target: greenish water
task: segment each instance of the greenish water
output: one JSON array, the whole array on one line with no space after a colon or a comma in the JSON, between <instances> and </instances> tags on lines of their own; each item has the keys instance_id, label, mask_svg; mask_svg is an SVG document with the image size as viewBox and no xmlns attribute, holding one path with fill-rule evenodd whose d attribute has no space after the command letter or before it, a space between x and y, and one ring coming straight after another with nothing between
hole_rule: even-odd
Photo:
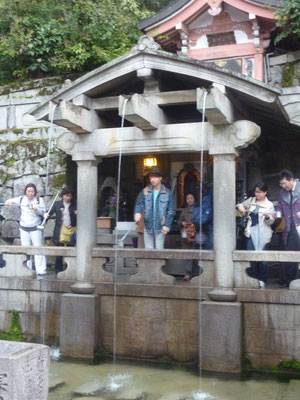
<instances>
[{"instance_id":1,"label":"greenish water","mask_svg":"<svg viewBox=\"0 0 300 400\"><path fill-rule=\"evenodd\" d=\"M61 385L50 391L48 400L92 399L99 400L284 400L289 387L289 383L283 382L257 375L252 378L239 379L235 376L214 375L203 373L201 379L196 371L175 366L161 367L151 364L124 362L117 362L114 366L111 361L97 365L85 364L72 361L66 361L62 362L52 361L50 369L50 385L59 380Z\"/></svg>"}]
</instances>

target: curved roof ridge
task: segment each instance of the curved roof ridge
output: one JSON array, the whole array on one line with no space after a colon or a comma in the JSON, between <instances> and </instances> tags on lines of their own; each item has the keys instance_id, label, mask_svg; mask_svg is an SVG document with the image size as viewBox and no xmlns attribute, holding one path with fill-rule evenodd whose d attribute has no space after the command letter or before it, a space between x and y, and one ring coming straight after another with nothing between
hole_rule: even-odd
<instances>
[{"instance_id":1,"label":"curved roof ridge","mask_svg":"<svg viewBox=\"0 0 300 400\"><path fill-rule=\"evenodd\" d=\"M175 0L174 2L160 10L159 12L143 20L138 23L138 27L143 31L150 26L154 25L160 22L181 10L181 9L186 7L190 3L192 3L196 0ZM246 3L253 4L260 6L271 7L269 8L276 7L276 8L280 7L280 0L244 0Z\"/></svg>"}]
</instances>

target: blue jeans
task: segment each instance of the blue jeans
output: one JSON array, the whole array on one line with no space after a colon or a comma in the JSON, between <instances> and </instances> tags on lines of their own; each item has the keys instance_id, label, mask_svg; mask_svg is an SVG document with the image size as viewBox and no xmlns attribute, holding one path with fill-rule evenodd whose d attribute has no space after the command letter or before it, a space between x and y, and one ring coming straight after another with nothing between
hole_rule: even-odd
<instances>
[{"instance_id":1,"label":"blue jeans","mask_svg":"<svg viewBox=\"0 0 300 400\"><path fill-rule=\"evenodd\" d=\"M145 229L144 232L144 237L145 249L163 249L164 247L165 235L162 233L149 234Z\"/></svg>"},{"instance_id":2,"label":"blue jeans","mask_svg":"<svg viewBox=\"0 0 300 400\"><path fill-rule=\"evenodd\" d=\"M254 261L250 262L251 266L245 270L250 277L255 278L266 283L268 275L268 263L264 261L262 262L253 262ZM247 239L246 246L247 250L255 250L251 237ZM262 250L267 250L269 245L267 242Z\"/></svg>"}]
</instances>

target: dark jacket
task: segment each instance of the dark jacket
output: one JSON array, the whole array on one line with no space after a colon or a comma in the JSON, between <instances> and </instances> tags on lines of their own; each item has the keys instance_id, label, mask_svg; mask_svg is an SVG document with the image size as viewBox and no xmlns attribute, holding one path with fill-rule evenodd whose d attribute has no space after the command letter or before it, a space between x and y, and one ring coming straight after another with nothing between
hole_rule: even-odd
<instances>
[{"instance_id":1,"label":"dark jacket","mask_svg":"<svg viewBox=\"0 0 300 400\"><path fill-rule=\"evenodd\" d=\"M63 204L63 200L60 200L55 202L49 214L51 216L55 214L56 215L54 231L53 238L53 243L56 245L60 244L59 243L59 238L62 222L62 211L64 208ZM70 216L71 222L71 226L74 227L76 226L76 214L73 212L76 211L76 206L75 204L71 202L69 209Z\"/></svg>"},{"instance_id":2,"label":"dark jacket","mask_svg":"<svg viewBox=\"0 0 300 400\"><path fill-rule=\"evenodd\" d=\"M154 224L153 207L153 187L150 185L143 189L139 197L139 199L135 208L134 214L141 213L145 211L144 217L145 229L150 234L159 233L164 225L170 228L172 223L174 214L172 193L162 183L156 202L155 222Z\"/></svg>"},{"instance_id":3,"label":"dark jacket","mask_svg":"<svg viewBox=\"0 0 300 400\"><path fill-rule=\"evenodd\" d=\"M282 189L279 194L278 203L276 210L281 212L282 216L284 216L285 220L285 227L283 233L283 241L286 246L287 242L287 237L291 227L291 219L290 200L290 196L289 191ZM296 180L296 184L295 188L293 192L293 200L292 209L293 219L296 227L300 225L300 219L297 215L298 212L300 212L300 184L299 180Z\"/></svg>"},{"instance_id":4,"label":"dark jacket","mask_svg":"<svg viewBox=\"0 0 300 400\"><path fill-rule=\"evenodd\" d=\"M203 225L207 224L212 221L213 217L212 200L212 191L210 188L207 193L202 197L202 206L200 211L200 202L195 203L193 211L193 222L199 229L200 223Z\"/></svg>"}]
</instances>

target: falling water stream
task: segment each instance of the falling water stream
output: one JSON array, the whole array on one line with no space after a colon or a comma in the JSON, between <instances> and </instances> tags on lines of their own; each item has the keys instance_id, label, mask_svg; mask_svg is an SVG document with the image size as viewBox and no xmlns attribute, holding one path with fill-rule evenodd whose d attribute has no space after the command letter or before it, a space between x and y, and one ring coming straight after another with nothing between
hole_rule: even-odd
<instances>
[{"instance_id":1,"label":"falling water stream","mask_svg":"<svg viewBox=\"0 0 300 400\"><path fill-rule=\"evenodd\" d=\"M117 311L117 282L118 260L118 235L117 224L119 220L119 214L120 192L121 173L122 159L123 135L123 130L124 126L126 105L129 99L126 97L123 104L121 118L120 146L119 151L118 165L117 186L117 194L116 217L115 240L115 247L114 270L114 287L113 310L113 360L115 364L116 358L116 338L117 328L116 324L117 316L116 317Z\"/></svg>"},{"instance_id":2,"label":"falling water stream","mask_svg":"<svg viewBox=\"0 0 300 400\"><path fill-rule=\"evenodd\" d=\"M48 293L47 290L47 280L40 280L41 289L40 294L40 323L41 341L44 345L45 341L46 322ZM50 158L52 143L53 132L54 126L53 122L55 109L58 106L55 104L53 104L50 115L50 124L48 140L48 144L46 162L46 167L45 190L45 205L47 209L47 199L49 188L49 172Z\"/></svg>"},{"instance_id":3,"label":"falling water stream","mask_svg":"<svg viewBox=\"0 0 300 400\"><path fill-rule=\"evenodd\" d=\"M199 233L200 240L199 251L199 256L198 260L200 263L202 259L201 255L202 247L202 237L203 233L202 226L202 218L203 218L202 214L203 188L204 175L203 173L204 151L204 145L205 122L206 100L208 92L204 89L203 98L202 120L201 129L201 142L200 147L201 145L200 156L200 191L199 196L200 210ZM200 276L198 290L199 288L199 305L198 309L199 327L199 341L198 345L199 351L199 364L201 367L202 359L202 301L201 303L202 295L202 289L201 274ZM207 393L203 392L202 377L202 370L200 366L199 371L199 392L197 392L197 396L201 395L205 396ZM210 397L203 397L203 399L207 399ZM197 400L202 398L200 397L194 399Z\"/></svg>"}]
</instances>

